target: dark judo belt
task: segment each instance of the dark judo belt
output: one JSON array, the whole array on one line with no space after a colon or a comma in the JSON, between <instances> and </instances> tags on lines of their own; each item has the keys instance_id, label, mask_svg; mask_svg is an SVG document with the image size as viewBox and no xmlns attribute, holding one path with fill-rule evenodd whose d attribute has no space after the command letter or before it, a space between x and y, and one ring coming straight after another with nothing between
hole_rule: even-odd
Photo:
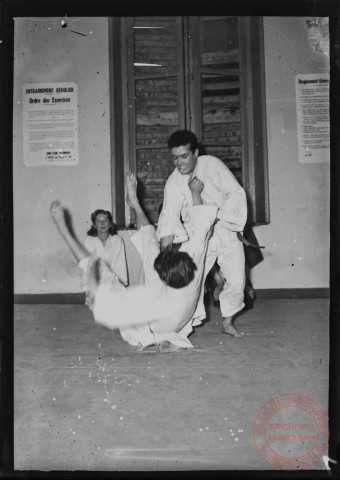
<instances>
[{"instance_id":1,"label":"dark judo belt","mask_svg":"<svg viewBox=\"0 0 340 480\"><path fill-rule=\"evenodd\" d=\"M251 243L245 239L241 233L239 232L237 232L237 236L238 238L244 245L259 249L263 249L266 247L258 245Z\"/></svg>"}]
</instances>

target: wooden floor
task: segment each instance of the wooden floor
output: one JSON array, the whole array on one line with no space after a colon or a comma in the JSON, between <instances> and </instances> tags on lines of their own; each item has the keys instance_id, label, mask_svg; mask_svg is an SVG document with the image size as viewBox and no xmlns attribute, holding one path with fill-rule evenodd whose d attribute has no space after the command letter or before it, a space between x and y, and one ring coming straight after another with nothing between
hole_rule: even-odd
<instances>
[{"instance_id":1,"label":"wooden floor","mask_svg":"<svg viewBox=\"0 0 340 480\"><path fill-rule=\"evenodd\" d=\"M305 396L317 403L327 414L328 394L328 299L276 300L257 300L254 309L246 311L237 319L237 326L247 332L244 338L231 338L220 334L220 311L213 306L209 306L209 320L189 337L196 349L167 354L135 351L121 339L120 335L94 323L91 312L84 305L15 305L15 470L79 470L83 471L160 470L276 470L258 454L253 437L253 424L262 406L275 397L290 394ZM321 457L311 468L319 470L326 469Z\"/></svg>"}]
</instances>

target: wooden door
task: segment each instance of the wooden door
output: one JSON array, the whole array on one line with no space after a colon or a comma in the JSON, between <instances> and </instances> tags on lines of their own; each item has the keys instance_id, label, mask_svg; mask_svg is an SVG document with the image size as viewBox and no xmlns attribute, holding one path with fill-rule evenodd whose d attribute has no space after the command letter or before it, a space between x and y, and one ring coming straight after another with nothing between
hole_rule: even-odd
<instances>
[{"instance_id":1,"label":"wooden door","mask_svg":"<svg viewBox=\"0 0 340 480\"><path fill-rule=\"evenodd\" d=\"M251 56L259 57L260 48L256 51L252 49L254 33L259 31L258 24L240 17L221 16L217 17L128 17L123 19L123 54L126 75L122 86L127 85L125 106L126 117L123 127L125 142L125 155L128 159L128 168L136 172L140 184L139 198L151 222L156 224L163 198L164 185L173 168L167 146L167 140L170 134L176 130L186 128L193 131L201 141L203 153L217 156L229 167L239 181L246 189L251 207L252 223L268 223L269 217L266 177L265 124L262 102L261 114L257 113L256 101L253 97L254 90L261 102L261 84L253 87L252 78L254 74ZM131 212L127 212L127 223L134 220L130 218ZM257 72L257 81L261 80Z\"/></svg>"}]
</instances>

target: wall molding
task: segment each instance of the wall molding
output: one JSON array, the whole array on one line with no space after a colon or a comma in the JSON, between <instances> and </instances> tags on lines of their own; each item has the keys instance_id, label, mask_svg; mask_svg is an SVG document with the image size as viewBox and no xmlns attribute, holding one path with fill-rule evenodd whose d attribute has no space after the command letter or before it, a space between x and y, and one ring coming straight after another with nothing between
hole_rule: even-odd
<instances>
[{"instance_id":1,"label":"wall molding","mask_svg":"<svg viewBox=\"0 0 340 480\"><path fill-rule=\"evenodd\" d=\"M281 289L255 289L256 299L291 299L314 298L330 298L330 292L329 288L285 288Z\"/></svg>"},{"instance_id":2,"label":"wall molding","mask_svg":"<svg viewBox=\"0 0 340 480\"><path fill-rule=\"evenodd\" d=\"M329 298L330 296L329 288L299 288L295 289L286 288L282 289L261 289L255 290L257 300L258 299L291 299L314 298ZM85 304L85 293L55 293L53 294L14 294L14 303L17 304Z\"/></svg>"},{"instance_id":3,"label":"wall molding","mask_svg":"<svg viewBox=\"0 0 340 480\"><path fill-rule=\"evenodd\" d=\"M17 304L85 304L85 293L55 293L51 294L14 294L14 303Z\"/></svg>"}]
</instances>

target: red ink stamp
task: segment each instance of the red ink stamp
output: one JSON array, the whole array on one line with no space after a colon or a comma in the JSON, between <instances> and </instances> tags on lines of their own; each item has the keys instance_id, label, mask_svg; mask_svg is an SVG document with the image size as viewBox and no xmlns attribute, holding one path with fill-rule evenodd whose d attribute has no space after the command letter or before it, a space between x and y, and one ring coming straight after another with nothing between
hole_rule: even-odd
<instances>
[{"instance_id":1,"label":"red ink stamp","mask_svg":"<svg viewBox=\"0 0 340 480\"><path fill-rule=\"evenodd\" d=\"M273 398L263 406L256 417L253 427L253 438L257 451L264 460L273 467L282 470L296 471L306 469L315 463L324 453L328 445L329 437L329 428L328 419L321 407L311 399L302 395L288 394Z\"/></svg>"}]
</instances>

